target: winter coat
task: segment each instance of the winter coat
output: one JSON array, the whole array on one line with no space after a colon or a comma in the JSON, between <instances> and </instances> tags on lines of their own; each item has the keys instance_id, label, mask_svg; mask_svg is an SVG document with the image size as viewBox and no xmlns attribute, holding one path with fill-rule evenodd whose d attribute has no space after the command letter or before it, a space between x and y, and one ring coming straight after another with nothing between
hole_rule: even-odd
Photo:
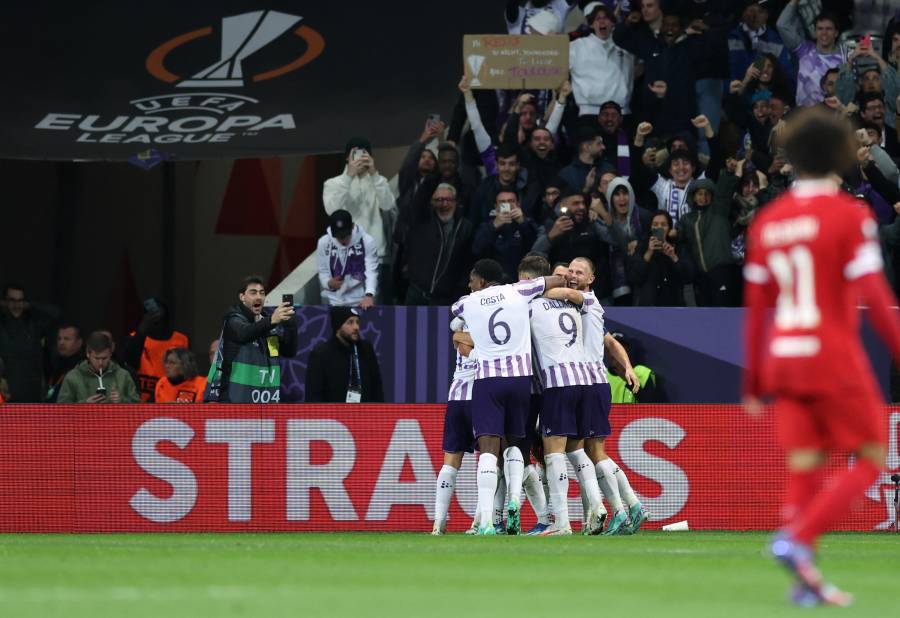
<instances>
[{"instance_id":1,"label":"winter coat","mask_svg":"<svg viewBox=\"0 0 900 618\"><path fill-rule=\"evenodd\" d=\"M385 234L383 217L397 209L394 198L386 178L380 174L352 177L348 175L346 167L341 175L326 180L323 189L323 202L326 213L331 214L339 209L348 210L354 221L370 234L374 240L380 260L390 252Z\"/></svg>"},{"instance_id":2,"label":"winter coat","mask_svg":"<svg viewBox=\"0 0 900 618\"><path fill-rule=\"evenodd\" d=\"M610 227L610 236L613 241L610 246L610 262L612 281L612 291L614 299L632 292L626 277L626 263L628 258L627 247L631 241L639 241L647 236L653 214L636 204L634 191L627 179L618 177L609 182L606 194L608 208L614 220ZM629 196L629 205L625 222L618 222L612 205L613 193L620 187L625 187Z\"/></svg>"},{"instance_id":3,"label":"winter coat","mask_svg":"<svg viewBox=\"0 0 900 618\"><path fill-rule=\"evenodd\" d=\"M207 390L204 394L204 400L223 403L276 403L280 401L280 357L293 357L297 350L297 335L295 318L273 326L270 316L263 316L259 319L242 303L237 303L226 313L215 360L210 369Z\"/></svg>"},{"instance_id":4,"label":"winter coat","mask_svg":"<svg viewBox=\"0 0 900 618\"><path fill-rule=\"evenodd\" d=\"M105 371L101 374L95 372L87 360L77 365L73 370L69 371L64 379L56 403L84 403L88 397L97 394L97 389L103 387L107 390L108 399L114 390L118 392L120 399L120 403L138 403L140 399L135 383L129 374L114 361L110 361Z\"/></svg>"},{"instance_id":5,"label":"winter coat","mask_svg":"<svg viewBox=\"0 0 900 618\"><path fill-rule=\"evenodd\" d=\"M6 309L0 309L0 355L6 366L6 377L10 390L10 403L39 403L43 401L44 393L43 383L44 365L44 352L48 339L52 336L54 324L59 316L59 310L52 306L32 303L30 308L25 311L20 318L14 318Z\"/></svg>"},{"instance_id":6,"label":"winter coat","mask_svg":"<svg viewBox=\"0 0 900 618\"><path fill-rule=\"evenodd\" d=\"M719 266L736 263L731 248L731 229L730 212L735 184L739 179L734 174L722 173L717 185L706 179L698 179L691 183L688 190L688 200L691 210L680 219L677 226L680 241L686 243L690 248L699 272L708 272ZM700 189L708 189L713 196L712 202L708 206L698 207L695 202L696 192Z\"/></svg>"}]
</instances>

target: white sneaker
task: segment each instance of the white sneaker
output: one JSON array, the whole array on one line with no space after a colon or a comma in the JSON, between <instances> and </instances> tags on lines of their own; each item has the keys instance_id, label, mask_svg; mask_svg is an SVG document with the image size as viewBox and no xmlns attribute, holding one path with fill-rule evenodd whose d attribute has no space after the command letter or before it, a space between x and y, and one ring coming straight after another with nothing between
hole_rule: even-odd
<instances>
[{"instance_id":1,"label":"white sneaker","mask_svg":"<svg viewBox=\"0 0 900 618\"><path fill-rule=\"evenodd\" d=\"M446 528L446 522L435 521L431 533L432 536L441 536L445 534Z\"/></svg>"},{"instance_id":2,"label":"white sneaker","mask_svg":"<svg viewBox=\"0 0 900 618\"><path fill-rule=\"evenodd\" d=\"M573 534L572 529L570 524L559 525L555 522L549 527L537 536L569 536Z\"/></svg>"}]
</instances>

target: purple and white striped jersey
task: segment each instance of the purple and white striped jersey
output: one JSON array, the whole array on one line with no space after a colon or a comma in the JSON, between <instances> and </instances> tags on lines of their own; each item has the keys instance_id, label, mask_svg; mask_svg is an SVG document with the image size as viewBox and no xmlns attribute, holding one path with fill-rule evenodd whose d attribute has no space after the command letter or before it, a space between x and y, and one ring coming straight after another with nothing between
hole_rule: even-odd
<instances>
[{"instance_id":1,"label":"purple and white striped jersey","mask_svg":"<svg viewBox=\"0 0 900 618\"><path fill-rule=\"evenodd\" d=\"M478 364L476 352L472 350L468 357L464 357L457 350L456 357L456 364L448 395L448 401L471 401L472 389ZM463 327L463 331L468 332L467 328Z\"/></svg>"},{"instance_id":2,"label":"purple and white striped jersey","mask_svg":"<svg viewBox=\"0 0 900 618\"><path fill-rule=\"evenodd\" d=\"M584 301L581 311L582 322L584 337L584 347L586 359L586 363L590 368L595 379L592 384L604 384L609 382L604 362L604 338L606 331L604 324L604 310L595 295L592 291L583 291Z\"/></svg>"},{"instance_id":3,"label":"purple and white striped jersey","mask_svg":"<svg viewBox=\"0 0 900 618\"><path fill-rule=\"evenodd\" d=\"M465 321L473 340L478 362L475 379L498 377L519 377L532 375L531 360L531 334L529 320L529 301L545 292L545 279L540 278L507 285L493 286L463 297L452 306L451 312L454 317L462 317Z\"/></svg>"},{"instance_id":4,"label":"purple and white striped jersey","mask_svg":"<svg viewBox=\"0 0 900 618\"><path fill-rule=\"evenodd\" d=\"M546 389L568 386L585 386L595 383L596 377L585 362L586 358L584 347L582 319L576 306L565 301L542 298L531 300L531 320L532 342L540 369L541 385Z\"/></svg>"}]
</instances>

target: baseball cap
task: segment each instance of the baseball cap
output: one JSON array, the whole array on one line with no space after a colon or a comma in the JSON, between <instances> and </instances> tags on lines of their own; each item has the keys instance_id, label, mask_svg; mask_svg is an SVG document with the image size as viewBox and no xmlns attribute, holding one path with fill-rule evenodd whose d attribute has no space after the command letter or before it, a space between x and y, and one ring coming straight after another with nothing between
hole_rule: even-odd
<instances>
[{"instance_id":1,"label":"baseball cap","mask_svg":"<svg viewBox=\"0 0 900 618\"><path fill-rule=\"evenodd\" d=\"M345 210L340 209L333 212L329 218L329 226L333 237L340 239L352 234L353 226L353 222L351 214Z\"/></svg>"}]
</instances>

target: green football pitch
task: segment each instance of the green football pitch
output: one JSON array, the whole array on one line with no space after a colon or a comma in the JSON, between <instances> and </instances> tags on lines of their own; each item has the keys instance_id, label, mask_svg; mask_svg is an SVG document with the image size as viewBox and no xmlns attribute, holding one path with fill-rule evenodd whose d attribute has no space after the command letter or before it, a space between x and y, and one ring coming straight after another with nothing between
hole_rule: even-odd
<instances>
[{"instance_id":1,"label":"green football pitch","mask_svg":"<svg viewBox=\"0 0 900 618\"><path fill-rule=\"evenodd\" d=\"M760 533L644 532L632 537L506 538L476 538L453 534L438 538L423 534L289 534L0 535L0 617L92 617L157 618L250 616L254 617L487 616L555 617L580 614L636 617L773 617L809 614L784 602L789 579L762 551L768 536ZM830 534L821 542L821 565L829 579L857 595L851 609L826 608L819 613L874 617L900 616L900 534Z\"/></svg>"}]
</instances>

